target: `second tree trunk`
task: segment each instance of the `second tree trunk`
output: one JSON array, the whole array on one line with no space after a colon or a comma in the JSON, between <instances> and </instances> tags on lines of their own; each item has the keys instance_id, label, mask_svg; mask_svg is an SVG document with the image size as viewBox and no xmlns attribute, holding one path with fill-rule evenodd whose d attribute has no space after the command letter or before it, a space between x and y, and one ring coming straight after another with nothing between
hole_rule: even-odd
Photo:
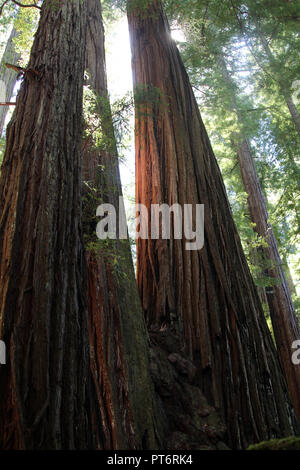
<instances>
[{"instance_id":1,"label":"second tree trunk","mask_svg":"<svg viewBox=\"0 0 300 470\"><path fill-rule=\"evenodd\" d=\"M142 203L149 209L152 204L205 204L205 245L201 251L186 251L185 246L186 240L143 240L138 240L138 285L149 328L170 328L180 332L181 344L198 365L198 378L203 390L213 404L222 410L228 427L229 442L232 447L241 448L252 442L293 433L295 420L277 355L264 316L255 286L251 277L234 222L221 175L197 106L188 77L175 44L171 38L167 21L162 11L161 2L156 0L151 2L146 12L135 8L136 2L129 2L128 13L132 47L134 83L137 90L136 141L136 201Z\"/></svg>"}]
</instances>

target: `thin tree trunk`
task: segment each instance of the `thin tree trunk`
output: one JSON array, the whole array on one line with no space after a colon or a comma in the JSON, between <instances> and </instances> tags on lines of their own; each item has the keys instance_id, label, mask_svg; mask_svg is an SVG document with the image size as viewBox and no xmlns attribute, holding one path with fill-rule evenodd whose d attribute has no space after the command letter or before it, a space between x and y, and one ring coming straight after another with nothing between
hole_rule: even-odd
<instances>
[{"instance_id":1,"label":"thin tree trunk","mask_svg":"<svg viewBox=\"0 0 300 470\"><path fill-rule=\"evenodd\" d=\"M16 109L7 131L7 144L2 168L0 186L0 336L6 343L8 352L7 365L0 368L0 448L5 449L86 449L94 446L90 409L94 410L99 404L91 401L86 290L86 270L81 235L81 179L82 94L85 56L86 0L61 1L45 0L42 7L40 21L33 45L29 66L34 72L26 74L18 96Z\"/></svg>"},{"instance_id":2,"label":"thin tree trunk","mask_svg":"<svg viewBox=\"0 0 300 470\"><path fill-rule=\"evenodd\" d=\"M111 204L116 208L119 216L119 198L122 194L118 158L110 109L106 80L104 34L100 0L88 0L88 22L86 66L89 78L88 83L99 100L98 109L102 126L103 138L107 144L101 148L96 148L91 134L84 142L83 177L85 181L84 188L94 188L84 190L85 200L83 209L85 234L87 243L95 241L98 250L87 249L88 281L89 324L91 351L91 367L95 392L101 403L100 413L101 431L104 435L104 448L109 449L129 449L156 448L158 444L157 440L158 426L154 411L155 402L154 389L150 376L149 354L146 328L137 288L131 255L129 240L116 240L108 248L95 239L96 229L94 218L98 201ZM92 200L95 204L88 204Z\"/></svg>"},{"instance_id":3,"label":"thin tree trunk","mask_svg":"<svg viewBox=\"0 0 300 470\"><path fill-rule=\"evenodd\" d=\"M265 201L254 162L249 142L245 137L241 136L242 142L239 142L240 136L234 138L237 150L239 165L242 179L245 190L247 194L247 200L251 221L255 224L254 231L266 241L267 245L259 248L259 254L263 261L266 265L264 271L265 275L274 281L274 285L270 287L265 288L266 297L269 308L276 343L282 367L284 371L289 390L298 420L300 420L300 397L299 393L300 381L300 367L294 365L291 360L292 343L300 338L300 328L295 314L289 286L284 271L277 244L272 227L268 223L269 218ZM239 123L242 124L242 117L237 104L237 100L232 87L233 83L228 71L226 63L223 57L219 55L219 61L224 81L231 93L231 98L233 109L237 116Z\"/></svg>"},{"instance_id":4,"label":"thin tree trunk","mask_svg":"<svg viewBox=\"0 0 300 470\"><path fill-rule=\"evenodd\" d=\"M295 103L293 101L292 97L290 96L286 93L284 93L285 100L296 128L299 135L300 135L300 114L296 107Z\"/></svg>"},{"instance_id":5,"label":"thin tree trunk","mask_svg":"<svg viewBox=\"0 0 300 470\"><path fill-rule=\"evenodd\" d=\"M1 61L0 78L0 83L1 91L3 94L4 102L10 102L13 95L14 88L17 80L17 76L16 72L11 69L5 67L5 63L9 63L17 65L20 58L20 54L15 50L14 40L18 34L14 27L9 38ZM2 134L4 129L6 117L8 112L9 106L0 106L0 137Z\"/></svg>"},{"instance_id":6,"label":"thin tree trunk","mask_svg":"<svg viewBox=\"0 0 300 470\"><path fill-rule=\"evenodd\" d=\"M238 148L238 157L242 178L246 192L248 196L248 205L251 219L255 226L254 230L266 241L267 245L260 248L261 255L268 265L265 270L266 275L270 278L274 280L274 286L265 288L271 317L275 339L282 367L284 371L292 401L299 420L300 420L300 367L293 364L291 360L292 345L295 341L300 339L300 328L294 310L288 283L284 273L283 266L278 249L277 243L272 228L268 222L268 214L252 155L249 143L246 138Z\"/></svg>"},{"instance_id":7,"label":"thin tree trunk","mask_svg":"<svg viewBox=\"0 0 300 470\"><path fill-rule=\"evenodd\" d=\"M185 246L186 240L144 240L138 239L138 286L149 327L182 330L181 342L198 365L198 380L211 402L222 411L227 425L230 447L244 448L251 442L294 433L294 415L276 352L264 316L255 286L251 277L234 222L221 175L197 106L189 80L170 32L160 1L152 0L146 12L133 7L137 4L132 0L127 7L131 38L134 83L138 90L148 90L156 99L137 100L136 129L136 199L150 209L150 204L205 204L205 247L200 251L186 251Z\"/></svg>"}]
</instances>

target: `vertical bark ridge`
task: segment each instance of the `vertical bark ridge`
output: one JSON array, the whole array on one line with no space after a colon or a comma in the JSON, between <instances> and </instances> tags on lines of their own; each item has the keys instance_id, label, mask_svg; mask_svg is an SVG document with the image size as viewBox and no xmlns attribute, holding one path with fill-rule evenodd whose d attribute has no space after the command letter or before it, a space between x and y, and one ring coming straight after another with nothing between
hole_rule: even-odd
<instances>
[{"instance_id":1,"label":"vertical bark ridge","mask_svg":"<svg viewBox=\"0 0 300 470\"><path fill-rule=\"evenodd\" d=\"M87 200L94 199L92 209L88 203L84 202L85 233L88 242L92 241L96 242L97 250L87 247L89 316L89 326L91 350L91 366L94 387L101 403L99 419L104 431L104 449L140 449L144 447L153 448L157 446L157 425L154 412L155 398L149 370L149 353L146 328L138 295L131 255L129 241L117 239L108 245L96 239L96 226L94 220L97 205L96 200L114 205L119 215L119 198L122 194L117 151L108 97L105 60L104 33L100 1L96 0L88 0L88 21L86 59L86 68L88 75L88 84L100 100L98 108L104 138L107 143L101 148L96 148L92 135L84 140L83 179L89 184L84 191ZM96 191L97 196L93 198L90 186Z\"/></svg>"},{"instance_id":2,"label":"vertical bark ridge","mask_svg":"<svg viewBox=\"0 0 300 470\"><path fill-rule=\"evenodd\" d=\"M156 101L137 99L136 130L136 200L148 207L152 204L205 204L205 247L200 251L186 251L184 245L187 240L138 240L138 285L148 325L150 329L174 328L181 332L181 345L198 364L198 379L204 392L213 404L222 410L227 424L230 445L237 448L246 447L250 442L293 433L297 426L278 359L247 264L233 219L222 178L205 129L185 70L169 29L160 1L153 0L142 14L132 1L127 5L131 39L134 85L149 90L159 90L159 97Z\"/></svg>"},{"instance_id":3,"label":"vertical bark ridge","mask_svg":"<svg viewBox=\"0 0 300 470\"><path fill-rule=\"evenodd\" d=\"M77 0L56 2L49 0L43 3L40 21L32 49L29 67L39 74L26 74L19 93L14 114L7 131L7 143L1 173L0 190L0 336L6 343L8 352L7 365L0 368L0 385L1 403L0 407L1 449L68 449L92 447L89 388L90 384L86 289L86 272L81 233L81 145L82 123L82 93L84 69L86 19L86 1Z\"/></svg>"}]
</instances>

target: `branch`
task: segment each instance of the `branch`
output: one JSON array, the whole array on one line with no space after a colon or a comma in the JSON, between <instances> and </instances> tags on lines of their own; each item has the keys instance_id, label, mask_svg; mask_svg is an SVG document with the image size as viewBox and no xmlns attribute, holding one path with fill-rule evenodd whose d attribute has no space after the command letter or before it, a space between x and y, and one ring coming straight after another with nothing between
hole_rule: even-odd
<instances>
[{"instance_id":1,"label":"branch","mask_svg":"<svg viewBox=\"0 0 300 470\"><path fill-rule=\"evenodd\" d=\"M28 8L34 7L40 9L41 11L41 7L37 5L37 2L35 2L32 4L23 4L20 2L16 0L11 0L12 2L21 7Z\"/></svg>"},{"instance_id":2,"label":"branch","mask_svg":"<svg viewBox=\"0 0 300 470\"><path fill-rule=\"evenodd\" d=\"M0 102L0 106L7 106L14 105L15 107L16 103L17 102Z\"/></svg>"},{"instance_id":3,"label":"branch","mask_svg":"<svg viewBox=\"0 0 300 470\"><path fill-rule=\"evenodd\" d=\"M1 17L2 13L4 7L8 2L10 0L5 0L3 4L1 5L0 10L0 15Z\"/></svg>"},{"instance_id":4,"label":"branch","mask_svg":"<svg viewBox=\"0 0 300 470\"><path fill-rule=\"evenodd\" d=\"M33 7L38 9L41 10L41 7L37 4L38 0L35 1L33 0L33 3L31 4L24 4L16 0L5 0L1 6L0 9L0 17L2 14L2 12L5 5L10 1L11 1L15 4L20 7L27 8L31 8Z\"/></svg>"},{"instance_id":5,"label":"branch","mask_svg":"<svg viewBox=\"0 0 300 470\"><path fill-rule=\"evenodd\" d=\"M8 68L14 70L17 74L18 72L18 77L21 76L23 76L31 78L35 77L39 77L40 74L35 69L29 68L24 68L13 64L5 63L5 66Z\"/></svg>"},{"instance_id":6,"label":"branch","mask_svg":"<svg viewBox=\"0 0 300 470\"><path fill-rule=\"evenodd\" d=\"M23 74L25 71L25 69L19 66L13 64L7 63L5 63L5 66L10 69L14 70L16 73Z\"/></svg>"},{"instance_id":7,"label":"branch","mask_svg":"<svg viewBox=\"0 0 300 470\"><path fill-rule=\"evenodd\" d=\"M230 3L233 10L235 16L238 22L240 30L245 41L245 43L250 53L261 70L274 81L278 83L278 82L274 77L273 75L268 72L257 57L255 52L253 46L249 43L246 31L242 20L239 16L239 11L238 7L234 4L233 0L230 0Z\"/></svg>"}]
</instances>

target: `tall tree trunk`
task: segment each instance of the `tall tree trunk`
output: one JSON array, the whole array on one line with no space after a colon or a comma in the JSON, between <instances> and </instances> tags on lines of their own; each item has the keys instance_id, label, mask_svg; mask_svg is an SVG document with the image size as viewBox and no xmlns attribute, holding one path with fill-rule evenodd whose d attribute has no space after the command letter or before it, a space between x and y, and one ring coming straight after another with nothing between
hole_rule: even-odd
<instances>
[{"instance_id":1,"label":"tall tree trunk","mask_svg":"<svg viewBox=\"0 0 300 470\"><path fill-rule=\"evenodd\" d=\"M158 426L154 411L155 403L154 388L151 382L146 328L137 288L131 255L129 240L116 240L108 245L96 239L96 229L94 218L98 201L111 204L116 208L119 216L119 199L122 195L117 151L107 89L106 78L104 34L100 0L88 0L88 18L86 67L89 78L88 83L98 100L97 110L100 117L104 143L97 149L94 143L91 129L90 135L84 142L83 171L85 202L83 208L85 236L87 247L89 322L91 352L91 367L95 392L101 403L101 414L98 418L102 424L101 428L104 435L104 447L108 449L129 449L154 448L158 446L157 438ZM89 248L90 244L98 249Z\"/></svg>"},{"instance_id":2,"label":"tall tree trunk","mask_svg":"<svg viewBox=\"0 0 300 470\"><path fill-rule=\"evenodd\" d=\"M16 51L14 41L18 34L14 27L9 38L1 61L0 78L0 82L1 90L4 86L5 95L3 92L3 99L5 96L5 102L10 102L13 93L17 78L16 72L11 69L5 67L5 63L17 64L20 58L20 54ZM0 136L2 135L8 110L8 106L0 106Z\"/></svg>"},{"instance_id":3,"label":"tall tree trunk","mask_svg":"<svg viewBox=\"0 0 300 470\"><path fill-rule=\"evenodd\" d=\"M299 135L300 135L300 114L292 98L287 92L283 90L284 92L284 97L288 108L290 112L291 116L296 128Z\"/></svg>"},{"instance_id":4,"label":"tall tree trunk","mask_svg":"<svg viewBox=\"0 0 300 470\"><path fill-rule=\"evenodd\" d=\"M0 336L6 343L8 352L7 365L0 368L0 448L5 449L76 449L93 447L93 432L90 411L98 405L90 400L90 380L86 294L86 272L81 233L81 179L82 94L85 56L86 0L60 0L59 5L53 0L44 0L40 21L32 49L29 68L17 99L17 106L7 131L7 142L0 183Z\"/></svg>"},{"instance_id":5,"label":"tall tree trunk","mask_svg":"<svg viewBox=\"0 0 300 470\"><path fill-rule=\"evenodd\" d=\"M262 246L257 250L265 265L264 271L265 275L274 281L274 286L264 288L272 322L275 339L282 367L284 371L292 401L299 421L300 421L300 366L293 365L291 358L292 343L300 338L300 328L295 314L289 286L285 275L276 240L272 227L268 223L269 218L265 201L252 154L251 148L248 139L243 136L236 136L232 139L236 145L240 170L243 183L247 196L247 200L251 221L255 224L254 231L265 240L268 246ZM220 55L219 61L224 81L231 95L232 106L237 116L238 122L242 127L243 119L237 104L237 99L234 92L233 82L228 71L224 57Z\"/></svg>"},{"instance_id":6,"label":"tall tree trunk","mask_svg":"<svg viewBox=\"0 0 300 470\"><path fill-rule=\"evenodd\" d=\"M254 230L266 241L267 245L260 248L261 255L267 263L265 272L268 277L274 280L274 286L265 288L277 347L282 367L284 371L292 401L298 418L300 421L300 367L293 364L291 360L291 349L292 345L295 341L300 339L300 328L294 310L288 283L284 273L283 266L278 249L277 243L272 228L268 222L268 214L255 166L252 155L250 146L248 141L245 138L238 148L238 156L240 169L245 190L248 196L248 205L251 219L255 226Z\"/></svg>"},{"instance_id":7,"label":"tall tree trunk","mask_svg":"<svg viewBox=\"0 0 300 470\"><path fill-rule=\"evenodd\" d=\"M294 433L294 415L278 359L248 267L234 222L221 175L197 106L189 80L170 32L160 1L152 0L146 11L138 9L135 0L131 0L127 6L131 38L134 85L138 86L136 124L136 199L149 209L151 204L205 204L205 247L200 251L186 251L185 240L156 240L138 240L138 285L149 328L175 328L178 332L183 325L182 344L198 364L198 379L204 392L211 402L222 411L228 426L229 443L236 448L246 447L251 442ZM150 91L141 104L141 90Z\"/></svg>"}]
</instances>

